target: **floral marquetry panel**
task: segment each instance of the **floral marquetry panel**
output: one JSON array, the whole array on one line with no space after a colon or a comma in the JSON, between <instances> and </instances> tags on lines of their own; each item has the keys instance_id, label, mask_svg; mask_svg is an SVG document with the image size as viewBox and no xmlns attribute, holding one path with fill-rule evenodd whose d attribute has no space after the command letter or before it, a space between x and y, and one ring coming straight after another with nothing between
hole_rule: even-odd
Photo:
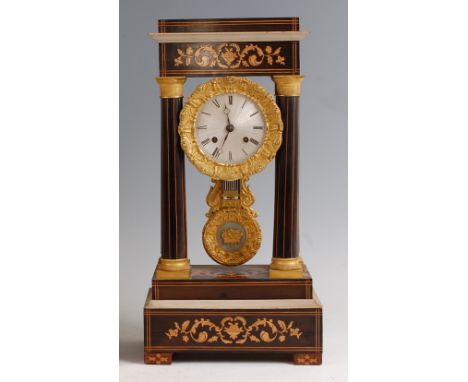
<instances>
[{"instance_id":1,"label":"floral marquetry panel","mask_svg":"<svg viewBox=\"0 0 468 382\"><path fill-rule=\"evenodd\" d=\"M150 303L145 310L145 352L174 352L182 349L191 350L216 350L229 349L233 351L248 351L252 349L257 349L267 351L294 351L299 353L322 352L322 309L318 303L315 308L305 308L245 309L241 308L231 309L212 308L208 309L152 308Z\"/></svg>"},{"instance_id":2,"label":"floral marquetry panel","mask_svg":"<svg viewBox=\"0 0 468 382\"><path fill-rule=\"evenodd\" d=\"M160 59L161 76L213 76L222 74L255 75L299 74L299 61L298 42L284 41L282 42L235 42L213 43L171 43L161 44Z\"/></svg>"},{"instance_id":3,"label":"floral marquetry panel","mask_svg":"<svg viewBox=\"0 0 468 382\"><path fill-rule=\"evenodd\" d=\"M245 318L241 316L235 317L223 317L218 323L209 319L202 318L191 321L187 320L182 323L174 322L173 328L168 329L165 333L169 339L176 342L181 340L186 343L192 342L199 343L215 343L219 342L225 344L241 345L249 343L280 343L285 342L287 337L294 337L298 340L303 333L295 326L293 320L288 323L279 319L258 318L250 322Z\"/></svg>"},{"instance_id":4,"label":"floral marquetry panel","mask_svg":"<svg viewBox=\"0 0 468 382\"><path fill-rule=\"evenodd\" d=\"M280 45L273 48L271 45L250 43L246 44L231 43L209 44L186 44L177 49L178 56L174 59L174 66L179 66L196 69L207 68L233 69L244 68L253 68L262 66L264 63L272 67L281 67L286 65L285 58L282 52L283 46Z\"/></svg>"}]
</instances>

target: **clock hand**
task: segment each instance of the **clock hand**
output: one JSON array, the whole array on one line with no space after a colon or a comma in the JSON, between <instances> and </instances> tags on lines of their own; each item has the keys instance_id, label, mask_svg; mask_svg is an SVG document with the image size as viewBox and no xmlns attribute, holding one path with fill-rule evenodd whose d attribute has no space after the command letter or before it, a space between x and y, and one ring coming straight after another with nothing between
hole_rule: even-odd
<instances>
[{"instance_id":1,"label":"clock hand","mask_svg":"<svg viewBox=\"0 0 468 382\"><path fill-rule=\"evenodd\" d=\"M226 127L227 132L223 141L220 147L219 146L219 151L220 153L222 149L231 131L232 132L234 130L234 126L230 123L229 115L230 111L230 109L226 107L226 105L225 104L223 111L226 115L228 123L228 124Z\"/></svg>"},{"instance_id":2,"label":"clock hand","mask_svg":"<svg viewBox=\"0 0 468 382\"><path fill-rule=\"evenodd\" d=\"M223 111L226 115L227 117L228 125L231 125L229 117L230 110L225 104Z\"/></svg>"},{"instance_id":3,"label":"clock hand","mask_svg":"<svg viewBox=\"0 0 468 382\"><path fill-rule=\"evenodd\" d=\"M222 143L220 149L219 147L219 151L221 151L229 135L230 131L228 131Z\"/></svg>"}]
</instances>

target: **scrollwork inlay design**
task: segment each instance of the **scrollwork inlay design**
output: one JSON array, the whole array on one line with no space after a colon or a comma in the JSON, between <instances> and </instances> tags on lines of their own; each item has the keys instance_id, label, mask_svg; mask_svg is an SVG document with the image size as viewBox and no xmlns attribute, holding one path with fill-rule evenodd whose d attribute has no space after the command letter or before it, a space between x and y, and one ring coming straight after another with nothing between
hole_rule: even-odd
<instances>
[{"instance_id":1,"label":"scrollwork inlay design","mask_svg":"<svg viewBox=\"0 0 468 382\"><path fill-rule=\"evenodd\" d=\"M204 343L221 343L229 345L242 345L246 343L262 343L284 342L287 337L293 337L299 339L302 333L298 328L294 326L294 321L290 321L287 325L285 321L279 319L275 320L266 318L257 319L253 322L249 324L247 319L241 316L234 317L223 317L218 325L209 319L201 318L193 320L187 320L180 324L177 322L173 322L173 328L168 329L165 333L169 340L176 339L180 339L185 343L194 342L199 344Z\"/></svg>"},{"instance_id":2,"label":"scrollwork inlay design","mask_svg":"<svg viewBox=\"0 0 468 382\"><path fill-rule=\"evenodd\" d=\"M244 45L242 49L239 44L230 42L217 45L207 44L203 44L198 47L189 46L184 49L179 47L177 50L178 57L174 58L174 66L210 68L218 67L224 69L236 69L242 66L246 68L257 67L261 65L265 62L270 66L278 65L285 66L285 57L281 55L282 47L278 47L274 49L269 45L262 47L257 44L252 43Z\"/></svg>"}]
</instances>

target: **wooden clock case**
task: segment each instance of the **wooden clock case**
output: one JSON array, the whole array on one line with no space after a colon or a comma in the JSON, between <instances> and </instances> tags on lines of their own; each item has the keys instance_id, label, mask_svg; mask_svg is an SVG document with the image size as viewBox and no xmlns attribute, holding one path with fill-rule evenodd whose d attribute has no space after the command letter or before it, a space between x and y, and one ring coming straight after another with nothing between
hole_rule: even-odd
<instances>
[{"instance_id":1,"label":"wooden clock case","mask_svg":"<svg viewBox=\"0 0 468 382\"><path fill-rule=\"evenodd\" d=\"M199 352L248 353L279 353L290 354L295 364L322 364L322 306L313 288L311 277L299 254L298 195L298 153L299 139L298 108L301 80L299 58L299 42L307 33L299 31L299 18L285 18L159 20L159 32L149 35L159 43L159 59L160 75L157 79L161 93L161 254L144 307L144 362L150 364L170 364L174 354ZM276 90L276 101L281 111L284 128L283 141L275 160L275 210L273 256L270 265L243 265L235 267L216 265L190 265L186 229L185 179L184 158L178 133L179 115L183 106L183 87L187 77L217 77L226 76L272 76Z\"/></svg>"}]
</instances>

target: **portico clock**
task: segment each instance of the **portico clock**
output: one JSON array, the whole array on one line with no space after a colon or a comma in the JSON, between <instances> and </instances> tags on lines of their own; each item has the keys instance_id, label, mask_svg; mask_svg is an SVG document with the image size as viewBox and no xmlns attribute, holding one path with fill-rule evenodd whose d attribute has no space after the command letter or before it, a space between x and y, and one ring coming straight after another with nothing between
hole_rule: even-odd
<instances>
[{"instance_id":1,"label":"portico clock","mask_svg":"<svg viewBox=\"0 0 468 382\"><path fill-rule=\"evenodd\" d=\"M299 41L308 34L299 30L299 18L279 18L159 20L159 32L149 35L159 43L160 74L156 79L160 87L161 110L161 252L145 306L145 363L171 364L173 354L181 352L245 352L250 354L279 352L292 355L295 364L320 364L322 355L322 307L312 287L312 279L299 253L299 171L299 100L302 78L299 63ZM189 257L196 249L188 240L186 195L185 174L185 157L207 178L207 219L203 227L198 227L209 265L190 264ZM272 255L270 264L245 264L266 248L262 243L262 231L254 209L255 197L248 181L275 160L275 183L270 193L265 193L274 210ZM275 97L268 91L249 76L271 76L275 85ZM211 77L199 82L184 104L184 84L188 78Z\"/></svg>"}]
</instances>

